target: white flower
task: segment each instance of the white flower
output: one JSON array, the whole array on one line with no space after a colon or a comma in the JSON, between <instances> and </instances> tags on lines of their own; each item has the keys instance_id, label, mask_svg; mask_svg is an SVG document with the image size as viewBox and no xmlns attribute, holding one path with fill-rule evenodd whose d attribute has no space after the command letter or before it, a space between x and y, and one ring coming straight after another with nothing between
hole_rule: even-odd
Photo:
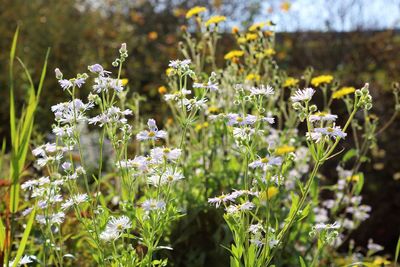
<instances>
[{"instance_id":1,"label":"white flower","mask_svg":"<svg viewBox=\"0 0 400 267\"><path fill-rule=\"evenodd\" d=\"M70 162L65 162L62 164L62 168L67 171L71 169L72 165Z\"/></svg>"},{"instance_id":2,"label":"white flower","mask_svg":"<svg viewBox=\"0 0 400 267\"><path fill-rule=\"evenodd\" d=\"M87 194L77 194L72 196L71 197L71 198L66 201L61 205L61 209L65 210L69 208L73 205L78 205L85 202L89 199Z\"/></svg>"},{"instance_id":3,"label":"white flower","mask_svg":"<svg viewBox=\"0 0 400 267\"><path fill-rule=\"evenodd\" d=\"M104 76L111 73L112 72L106 71L105 71L103 67L99 64L96 64L88 66L88 70L93 73L99 74L100 76Z\"/></svg>"},{"instance_id":4,"label":"white flower","mask_svg":"<svg viewBox=\"0 0 400 267\"><path fill-rule=\"evenodd\" d=\"M189 99L184 98L183 101L183 105L185 105L188 111L192 110L193 108L200 109L206 109L207 107L206 103L208 99L204 98L197 100L197 98ZM181 104L181 103L179 102L177 103L180 108Z\"/></svg>"},{"instance_id":5,"label":"white flower","mask_svg":"<svg viewBox=\"0 0 400 267\"><path fill-rule=\"evenodd\" d=\"M142 207L145 211L150 212L148 211L160 210L164 210L166 206L166 204L163 200L149 199L147 200L146 200L142 203Z\"/></svg>"},{"instance_id":6,"label":"white flower","mask_svg":"<svg viewBox=\"0 0 400 267\"><path fill-rule=\"evenodd\" d=\"M255 193L248 190L236 190L231 193L226 195L227 194L223 194L217 197L211 198L208 199L208 203L213 204L218 208L222 203L233 202L239 197L245 194L252 195Z\"/></svg>"},{"instance_id":7,"label":"white flower","mask_svg":"<svg viewBox=\"0 0 400 267\"><path fill-rule=\"evenodd\" d=\"M315 90L311 88L307 88L303 90L299 89L295 92L293 96L291 96L291 100L294 102L299 102L303 101L307 102L307 101L311 100L311 99L315 92Z\"/></svg>"},{"instance_id":8,"label":"white flower","mask_svg":"<svg viewBox=\"0 0 400 267\"><path fill-rule=\"evenodd\" d=\"M156 147L150 151L150 155L152 163L160 164L162 163L164 159L171 160L169 161L175 162L181 155L181 149L176 149L164 148Z\"/></svg>"},{"instance_id":9,"label":"white flower","mask_svg":"<svg viewBox=\"0 0 400 267\"><path fill-rule=\"evenodd\" d=\"M282 164L282 159L279 157L263 157L265 158L260 158L257 160L250 163L249 166L251 168L255 168L260 167L264 169L270 166L277 166Z\"/></svg>"},{"instance_id":10,"label":"white flower","mask_svg":"<svg viewBox=\"0 0 400 267\"><path fill-rule=\"evenodd\" d=\"M27 190L32 190L37 184L38 186L38 181L36 180L29 180L25 182L21 185L21 189L25 190L29 189Z\"/></svg>"},{"instance_id":11,"label":"white flower","mask_svg":"<svg viewBox=\"0 0 400 267\"><path fill-rule=\"evenodd\" d=\"M368 250L372 251L374 253L380 251L381 251L385 248L384 247L378 244L372 242L374 241L371 239L369 239L368 242Z\"/></svg>"},{"instance_id":12,"label":"white flower","mask_svg":"<svg viewBox=\"0 0 400 267\"><path fill-rule=\"evenodd\" d=\"M36 256L31 256L33 255L27 256L29 255L24 255L19 261L17 265L18 266L23 266L25 265L34 262L31 260L36 260ZM10 261L9 264L9 266L13 266L14 265L14 261ZM6 266L5 264L4 266Z\"/></svg>"},{"instance_id":13,"label":"white flower","mask_svg":"<svg viewBox=\"0 0 400 267\"><path fill-rule=\"evenodd\" d=\"M234 127L233 130L233 134L234 138L241 140L250 139L255 133L255 129L249 127L237 128L239 127ZM259 130L258 133L262 133L262 130Z\"/></svg>"},{"instance_id":14,"label":"white flower","mask_svg":"<svg viewBox=\"0 0 400 267\"><path fill-rule=\"evenodd\" d=\"M106 226L106 229L100 234L100 238L105 241L109 241L117 239L123 232L131 228L132 226L130 219L127 216L123 215L118 218L114 217L111 217Z\"/></svg>"},{"instance_id":15,"label":"white flower","mask_svg":"<svg viewBox=\"0 0 400 267\"><path fill-rule=\"evenodd\" d=\"M263 232L265 231L263 227L259 222L258 224L254 224L250 225L250 226L248 231L253 234L257 234L258 233Z\"/></svg>"},{"instance_id":16,"label":"white flower","mask_svg":"<svg viewBox=\"0 0 400 267\"><path fill-rule=\"evenodd\" d=\"M170 60L170 62L168 66L175 69L180 69L184 70L189 69L189 64L190 66L191 61L190 59L187 59L183 60Z\"/></svg>"},{"instance_id":17,"label":"white flower","mask_svg":"<svg viewBox=\"0 0 400 267\"><path fill-rule=\"evenodd\" d=\"M227 125L232 126L237 124L242 126L245 125L253 125L257 120L257 116L248 114L249 115L241 115L233 113L230 113L225 116L229 119L228 120Z\"/></svg>"},{"instance_id":18,"label":"white flower","mask_svg":"<svg viewBox=\"0 0 400 267\"><path fill-rule=\"evenodd\" d=\"M344 228L351 230L353 230L355 227L355 223L351 220L350 220L347 218L345 218L342 223Z\"/></svg>"},{"instance_id":19,"label":"white flower","mask_svg":"<svg viewBox=\"0 0 400 267\"><path fill-rule=\"evenodd\" d=\"M110 242L119 238L120 234L120 233L116 231L106 230L101 233L100 234L99 238L106 242Z\"/></svg>"},{"instance_id":20,"label":"white flower","mask_svg":"<svg viewBox=\"0 0 400 267\"><path fill-rule=\"evenodd\" d=\"M312 140L318 143L319 142L321 141L323 136L322 135L321 133L317 132L307 132L306 135L307 140Z\"/></svg>"},{"instance_id":21,"label":"white flower","mask_svg":"<svg viewBox=\"0 0 400 267\"><path fill-rule=\"evenodd\" d=\"M318 113L309 116L309 118L310 122L321 121L335 121L338 117L339 116L327 113L322 112L318 112Z\"/></svg>"},{"instance_id":22,"label":"white flower","mask_svg":"<svg viewBox=\"0 0 400 267\"><path fill-rule=\"evenodd\" d=\"M95 84L93 86L93 91L96 93L106 92L110 89L115 91L119 93L123 91L122 81L119 79L114 79L109 77L99 76L94 80Z\"/></svg>"},{"instance_id":23,"label":"white flower","mask_svg":"<svg viewBox=\"0 0 400 267\"><path fill-rule=\"evenodd\" d=\"M236 205L231 205L225 209L228 214L234 214L243 211L247 211L252 209L256 206L254 204L248 201L247 201L242 204Z\"/></svg>"},{"instance_id":24,"label":"white flower","mask_svg":"<svg viewBox=\"0 0 400 267\"><path fill-rule=\"evenodd\" d=\"M168 167L166 171L160 175L153 175L148 178L148 183L155 186L156 187L163 185L168 184L184 179L184 177L181 171L176 169L175 170L171 167Z\"/></svg>"},{"instance_id":25,"label":"white flower","mask_svg":"<svg viewBox=\"0 0 400 267\"><path fill-rule=\"evenodd\" d=\"M338 126L333 125L332 127L316 128L315 128L313 132L309 133L308 139L309 138L318 142L320 139L321 141L321 135L330 137L334 139L339 138L344 138L348 135L346 133L342 131L340 127Z\"/></svg>"},{"instance_id":26,"label":"white flower","mask_svg":"<svg viewBox=\"0 0 400 267\"><path fill-rule=\"evenodd\" d=\"M337 222L335 222L332 224L319 223L314 226L313 225L313 230L318 231L316 232L321 232L323 230L335 230L340 228L340 224Z\"/></svg>"},{"instance_id":27,"label":"white flower","mask_svg":"<svg viewBox=\"0 0 400 267\"><path fill-rule=\"evenodd\" d=\"M67 90L73 86L73 83L69 80L65 79L61 79L58 81L60 85L63 90Z\"/></svg>"},{"instance_id":28,"label":"white flower","mask_svg":"<svg viewBox=\"0 0 400 267\"><path fill-rule=\"evenodd\" d=\"M48 222L49 224L50 225L57 224L61 224L64 220L65 217L65 213L61 212L56 213L52 214L51 214L46 217L43 215L38 215L36 216L36 220L41 224L46 225Z\"/></svg>"},{"instance_id":29,"label":"white flower","mask_svg":"<svg viewBox=\"0 0 400 267\"><path fill-rule=\"evenodd\" d=\"M166 139L168 133L163 130L158 130L156 123L154 119L149 119L147 124L149 129L149 131L147 130L142 131L137 134L136 137L139 141L152 140L156 141L157 140L162 139Z\"/></svg>"},{"instance_id":30,"label":"white flower","mask_svg":"<svg viewBox=\"0 0 400 267\"><path fill-rule=\"evenodd\" d=\"M132 111L129 109L127 109L123 111L122 112L120 108L113 106L109 107L111 108L106 109L103 113L88 120L89 124L99 124L100 127L103 127L104 124L126 124L127 122L127 118L126 120L125 116L130 115L132 115Z\"/></svg>"},{"instance_id":31,"label":"white flower","mask_svg":"<svg viewBox=\"0 0 400 267\"><path fill-rule=\"evenodd\" d=\"M86 120L85 113L87 110L91 109L94 105L94 104L90 102L86 104L85 104L79 99L75 99L69 102L60 103L51 107L52 112L55 114L55 118L57 122L59 122L63 124L71 124L77 122L82 122Z\"/></svg>"},{"instance_id":32,"label":"white flower","mask_svg":"<svg viewBox=\"0 0 400 267\"><path fill-rule=\"evenodd\" d=\"M253 87L249 88L250 94L251 96L258 95L262 95L267 96L272 95L274 94L274 90L271 86L267 85L267 86L262 85L259 87Z\"/></svg>"},{"instance_id":33,"label":"white flower","mask_svg":"<svg viewBox=\"0 0 400 267\"><path fill-rule=\"evenodd\" d=\"M64 126L62 127L54 126L52 131L56 136L63 137L71 137L73 134L74 128L70 126Z\"/></svg>"}]
</instances>

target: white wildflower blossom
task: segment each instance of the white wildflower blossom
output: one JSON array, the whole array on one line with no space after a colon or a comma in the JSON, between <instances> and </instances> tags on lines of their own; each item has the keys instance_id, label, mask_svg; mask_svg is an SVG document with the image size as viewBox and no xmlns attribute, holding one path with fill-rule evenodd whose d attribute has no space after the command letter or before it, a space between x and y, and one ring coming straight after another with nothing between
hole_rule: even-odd
<instances>
[{"instance_id":1,"label":"white wildflower blossom","mask_svg":"<svg viewBox=\"0 0 400 267\"><path fill-rule=\"evenodd\" d=\"M318 113L309 116L309 118L310 122L323 121L334 121L339 117L336 115L322 112L318 112Z\"/></svg>"},{"instance_id":2,"label":"white wildflower blossom","mask_svg":"<svg viewBox=\"0 0 400 267\"><path fill-rule=\"evenodd\" d=\"M293 96L291 96L291 100L294 102L302 102L302 101L306 102L310 100L312 100L311 99L315 92L315 90L311 88L307 88L303 90L300 89L295 92Z\"/></svg>"},{"instance_id":3,"label":"white wildflower blossom","mask_svg":"<svg viewBox=\"0 0 400 267\"><path fill-rule=\"evenodd\" d=\"M161 200L151 199L147 199L149 200L145 200L142 204L142 208L147 212L158 210L164 210L166 206L166 205L165 201Z\"/></svg>"},{"instance_id":4,"label":"white wildflower blossom","mask_svg":"<svg viewBox=\"0 0 400 267\"><path fill-rule=\"evenodd\" d=\"M166 139L167 135L167 132L163 130L158 130L158 128L154 119L149 119L147 124L149 129L150 130L146 130L139 132L136 136L136 138L140 141L153 140L155 141L161 139Z\"/></svg>"},{"instance_id":5,"label":"white wildflower blossom","mask_svg":"<svg viewBox=\"0 0 400 267\"><path fill-rule=\"evenodd\" d=\"M184 179L184 177L181 171L177 169L174 170L172 167L168 167L165 172L160 175L155 174L155 175L150 176L148 179L148 183L156 187L171 183Z\"/></svg>"},{"instance_id":6,"label":"white wildflower blossom","mask_svg":"<svg viewBox=\"0 0 400 267\"><path fill-rule=\"evenodd\" d=\"M274 90L271 86L267 85L267 86L262 85L259 87L253 87L249 88L250 94L252 96L256 96L260 95L269 96L274 94Z\"/></svg>"}]
</instances>

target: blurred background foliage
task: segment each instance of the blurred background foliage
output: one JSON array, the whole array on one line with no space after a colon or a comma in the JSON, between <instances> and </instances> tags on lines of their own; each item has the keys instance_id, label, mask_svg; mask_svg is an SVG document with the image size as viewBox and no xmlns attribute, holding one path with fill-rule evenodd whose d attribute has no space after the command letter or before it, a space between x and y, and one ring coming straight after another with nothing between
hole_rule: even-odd
<instances>
[{"instance_id":1,"label":"blurred background foliage","mask_svg":"<svg viewBox=\"0 0 400 267\"><path fill-rule=\"evenodd\" d=\"M0 0L0 99L4 100L0 108L0 137L9 139L7 72L8 53L15 28L19 25L21 30L18 55L30 69L34 77L38 77L47 47L51 47L49 70L60 67L66 78L87 71L87 65L99 62L109 62L105 69L112 69L111 64L121 43L127 42L129 50L129 57L122 74L123 78L129 79L130 92L137 92L146 98L140 109L145 116L152 114L160 121L165 121L166 108L158 93L158 87L162 85L169 59L182 58L177 49L180 39L180 26L186 24L185 14L188 9L196 5L206 6L213 14L221 14L231 18L222 29L227 33L220 41L221 55L235 47L229 33L233 25L245 27L253 22L268 19L274 14L295 20L296 13L290 13L291 2L279 0L272 1L268 7L259 0L208 0L148 0L59 0L55 1L39 0ZM352 19L346 12L349 2L356 6L364 3L363 8L368 8L368 1L334 1L336 9L332 9L323 31L305 31L298 24L298 30L277 33L276 60L291 76L299 77L307 67L313 66L315 75L332 74L344 86L360 87L365 82L370 82L376 110L383 122L393 114L392 84L399 81L400 65L400 33L395 28L373 29L367 18L363 21L356 17L351 31L333 31L331 26L345 18ZM400 171L399 156L400 125L397 120L380 138L371 160L366 167L366 183L363 195L366 203L374 208L371 217L352 236L358 244L365 245L371 236L376 243L384 245L388 254L393 252L399 234L400 216ZM175 250L171 252L178 266L199 266L205 264L213 266L213 262L228 260L223 248L217 245L227 238L227 232L214 232L222 222L221 216L211 214L216 212L200 206L198 210L188 211L188 216L181 220L171 234L171 242ZM63 94L51 72L46 80L37 116L35 132L44 134L49 132L52 116L49 110L51 106L63 100ZM23 103L28 82L22 76L17 79L17 102ZM222 56L218 62L220 67L224 64Z\"/></svg>"}]
</instances>

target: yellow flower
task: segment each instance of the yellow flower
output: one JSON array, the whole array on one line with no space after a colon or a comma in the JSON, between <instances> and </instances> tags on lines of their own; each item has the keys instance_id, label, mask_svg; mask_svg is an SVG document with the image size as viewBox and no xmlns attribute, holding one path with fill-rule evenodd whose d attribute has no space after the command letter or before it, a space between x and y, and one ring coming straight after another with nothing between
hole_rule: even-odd
<instances>
[{"instance_id":1,"label":"yellow flower","mask_svg":"<svg viewBox=\"0 0 400 267\"><path fill-rule=\"evenodd\" d=\"M332 82L333 78L333 76L329 75L323 75L319 76L312 78L311 83L313 86L317 87L322 84L328 84Z\"/></svg>"},{"instance_id":2,"label":"yellow flower","mask_svg":"<svg viewBox=\"0 0 400 267\"><path fill-rule=\"evenodd\" d=\"M275 154L277 155L281 155L286 154L292 152L296 151L295 150L295 147L286 145L282 145L284 146L281 146L277 148L276 147Z\"/></svg>"},{"instance_id":3,"label":"yellow flower","mask_svg":"<svg viewBox=\"0 0 400 267\"><path fill-rule=\"evenodd\" d=\"M283 85L284 88L288 87L292 87L296 86L299 82L299 80L295 78L291 77L290 77L286 78L286 79Z\"/></svg>"},{"instance_id":4,"label":"yellow flower","mask_svg":"<svg viewBox=\"0 0 400 267\"><path fill-rule=\"evenodd\" d=\"M239 28L237 26L233 26L235 27L232 27L232 34L238 34L239 32Z\"/></svg>"},{"instance_id":5,"label":"yellow flower","mask_svg":"<svg viewBox=\"0 0 400 267\"><path fill-rule=\"evenodd\" d=\"M122 86L126 86L128 84L129 80L126 78L122 79L121 78L121 82Z\"/></svg>"},{"instance_id":6,"label":"yellow flower","mask_svg":"<svg viewBox=\"0 0 400 267\"><path fill-rule=\"evenodd\" d=\"M265 48L264 52L266 56L271 56L275 54L276 53L274 49L270 48L266 49Z\"/></svg>"},{"instance_id":7,"label":"yellow flower","mask_svg":"<svg viewBox=\"0 0 400 267\"><path fill-rule=\"evenodd\" d=\"M201 13L206 11L208 10L204 7L198 6L196 6L192 8L186 13L186 18L188 19Z\"/></svg>"},{"instance_id":8,"label":"yellow flower","mask_svg":"<svg viewBox=\"0 0 400 267\"><path fill-rule=\"evenodd\" d=\"M225 53L224 59L227 60L232 60L234 58L240 57L244 55L244 51L238 50L233 50L231 51L226 54Z\"/></svg>"},{"instance_id":9,"label":"yellow flower","mask_svg":"<svg viewBox=\"0 0 400 267\"><path fill-rule=\"evenodd\" d=\"M266 191L260 193L260 199L263 200L268 200L266 199L270 200L271 199L279 193L279 192L278 188L274 186L270 186Z\"/></svg>"},{"instance_id":10,"label":"yellow flower","mask_svg":"<svg viewBox=\"0 0 400 267\"><path fill-rule=\"evenodd\" d=\"M270 37L274 35L274 32L272 31L265 31L264 33L266 37Z\"/></svg>"},{"instance_id":11,"label":"yellow flower","mask_svg":"<svg viewBox=\"0 0 400 267\"><path fill-rule=\"evenodd\" d=\"M246 43L247 40L245 39L247 38L241 37L237 39L237 41L239 44L243 44Z\"/></svg>"},{"instance_id":12,"label":"yellow flower","mask_svg":"<svg viewBox=\"0 0 400 267\"><path fill-rule=\"evenodd\" d=\"M148 39L152 41L157 39L158 37L158 33L154 31L150 32L148 34Z\"/></svg>"},{"instance_id":13,"label":"yellow flower","mask_svg":"<svg viewBox=\"0 0 400 267\"><path fill-rule=\"evenodd\" d=\"M174 121L172 117L170 117L167 119L166 126L171 126L172 125Z\"/></svg>"},{"instance_id":14,"label":"yellow flower","mask_svg":"<svg viewBox=\"0 0 400 267\"><path fill-rule=\"evenodd\" d=\"M387 265L391 264L391 262L380 256L379 256L375 257L375 258L372 264L374 265L372 266L376 266L378 267Z\"/></svg>"},{"instance_id":15,"label":"yellow flower","mask_svg":"<svg viewBox=\"0 0 400 267\"><path fill-rule=\"evenodd\" d=\"M253 33L247 33L246 36L246 40L249 41L256 40L258 37L258 35Z\"/></svg>"},{"instance_id":16,"label":"yellow flower","mask_svg":"<svg viewBox=\"0 0 400 267\"><path fill-rule=\"evenodd\" d=\"M172 68L167 68L166 70L166 74L167 76L171 76L175 74L175 70Z\"/></svg>"},{"instance_id":17,"label":"yellow flower","mask_svg":"<svg viewBox=\"0 0 400 267\"><path fill-rule=\"evenodd\" d=\"M195 131L199 131L205 128L208 128L209 124L208 122L203 122L205 123L200 123L196 124L195 129Z\"/></svg>"},{"instance_id":18,"label":"yellow flower","mask_svg":"<svg viewBox=\"0 0 400 267\"><path fill-rule=\"evenodd\" d=\"M339 99L345 96L346 95L350 94L354 92L355 92L355 88L353 87L342 87L340 90L336 91L332 94L332 98L335 99Z\"/></svg>"},{"instance_id":19,"label":"yellow flower","mask_svg":"<svg viewBox=\"0 0 400 267\"><path fill-rule=\"evenodd\" d=\"M208 108L208 112L211 113L218 113L219 112L219 108L214 106L212 106Z\"/></svg>"},{"instance_id":20,"label":"yellow flower","mask_svg":"<svg viewBox=\"0 0 400 267\"><path fill-rule=\"evenodd\" d=\"M349 182L358 182L360 178L360 176L358 175L351 175L353 176L349 176L345 179Z\"/></svg>"},{"instance_id":21,"label":"yellow flower","mask_svg":"<svg viewBox=\"0 0 400 267\"><path fill-rule=\"evenodd\" d=\"M286 1L284 1L280 6L281 10L285 12L289 11L289 10L291 6L290 2Z\"/></svg>"},{"instance_id":22,"label":"yellow flower","mask_svg":"<svg viewBox=\"0 0 400 267\"><path fill-rule=\"evenodd\" d=\"M163 94L167 93L167 88L164 86L160 86L158 89L159 94Z\"/></svg>"},{"instance_id":23,"label":"yellow flower","mask_svg":"<svg viewBox=\"0 0 400 267\"><path fill-rule=\"evenodd\" d=\"M248 30L252 32L253 32L257 31L261 29L265 26L266 26L266 22L261 22L257 23L254 23L254 24L250 26Z\"/></svg>"},{"instance_id":24,"label":"yellow flower","mask_svg":"<svg viewBox=\"0 0 400 267\"><path fill-rule=\"evenodd\" d=\"M261 79L260 75L251 73L247 75L245 79L249 81L254 81L252 80L256 81L260 81L260 77Z\"/></svg>"},{"instance_id":25,"label":"yellow flower","mask_svg":"<svg viewBox=\"0 0 400 267\"><path fill-rule=\"evenodd\" d=\"M205 22L205 26L207 26L207 27L212 24L217 24L223 21L226 21L226 17L224 16L214 16L212 17L208 20Z\"/></svg>"}]
</instances>

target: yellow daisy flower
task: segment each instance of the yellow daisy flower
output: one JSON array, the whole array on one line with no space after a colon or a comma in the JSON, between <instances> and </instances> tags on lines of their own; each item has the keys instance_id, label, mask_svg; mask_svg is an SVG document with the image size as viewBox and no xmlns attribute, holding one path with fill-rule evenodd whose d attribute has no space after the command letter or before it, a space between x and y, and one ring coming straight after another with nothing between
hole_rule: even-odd
<instances>
[{"instance_id":1,"label":"yellow daisy flower","mask_svg":"<svg viewBox=\"0 0 400 267\"><path fill-rule=\"evenodd\" d=\"M295 147L286 145L282 145L284 146L281 146L277 148L276 147L275 154L278 155L283 155L288 153L293 152L295 151Z\"/></svg>"},{"instance_id":2,"label":"yellow daisy flower","mask_svg":"<svg viewBox=\"0 0 400 267\"><path fill-rule=\"evenodd\" d=\"M126 86L128 84L129 80L126 78L122 78L124 79L121 79L122 86Z\"/></svg>"},{"instance_id":3,"label":"yellow daisy flower","mask_svg":"<svg viewBox=\"0 0 400 267\"><path fill-rule=\"evenodd\" d=\"M260 81L261 78L260 75L251 73L247 75L245 79L245 80L250 81Z\"/></svg>"},{"instance_id":4,"label":"yellow daisy flower","mask_svg":"<svg viewBox=\"0 0 400 267\"><path fill-rule=\"evenodd\" d=\"M356 89L353 87L342 87L340 90L336 91L332 94L332 98L335 99L339 99L344 97L344 96L352 93L355 92Z\"/></svg>"},{"instance_id":5,"label":"yellow daisy flower","mask_svg":"<svg viewBox=\"0 0 400 267\"><path fill-rule=\"evenodd\" d=\"M265 200L269 200L271 199L279 193L279 192L278 188L274 186L270 186L266 191L260 193L260 199Z\"/></svg>"},{"instance_id":6,"label":"yellow daisy flower","mask_svg":"<svg viewBox=\"0 0 400 267\"><path fill-rule=\"evenodd\" d=\"M207 27L211 25L212 24L217 24L221 22L226 21L226 17L224 16L214 16L212 17L208 20L205 22L205 26Z\"/></svg>"},{"instance_id":7,"label":"yellow daisy flower","mask_svg":"<svg viewBox=\"0 0 400 267\"><path fill-rule=\"evenodd\" d=\"M317 87L322 84L328 84L332 82L333 78L333 76L329 75L323 75L319 76L312 78L311 83L313 86Z\"/></svg>"},{"instance_id":8,"label":"yellow daisy flower","mask_svg":"<svg viewBox=\"0 0 400 267\"><path fill-rule=\"evenodd\" d=\"M252 41L257 39L258 37L258 35L254 33L247 33L246 36L246 40L248 41Z\"/></svg>"},{"instance_id":9,"label":"yellow daisy flower","mask_svg":"<svg viewBox=\"0 0 400 267\"><path fill-rule=\"evenodd\" d=\"M244 55L244 51L238 50L233 50L231 51L226 54L225 53L224 59L227 60L232 60L234 58L240 57Z\"/></svg>"},{"instance_id":10,"label":"yellow daisy flower","mask_svg":"<svg viewBox=\"0 0 400 267\"><path fill-rule=\"evenodd\" d=\"M265 48L264 52L266 56L271 56L275 54L276 53L274 49L270 48L266 49Z\"/></svg>"},{"instance_id":11,"label":"yellow daisy flower","mask_svg":"<svg viewBox=\"0 0 400 267\"><path fill-rule=\"evenodd\" d=\"M299 82L299 80L297 79L292 77L288 77L288 79L287 77L283 85L284 88L297 86Z\"/></svg>"},{"instance_id":12,"label":"yellow daisy flower","mask_svg":"<svg viewBox=\"0 0 400 267\"><path fill-rule=\"evenodd\" d=\"M186 18L188 19L199 14L207 11L208 10L204 7L200 6L196 6L192 8L186 13Z\"/></svg>"}]
</instances>

